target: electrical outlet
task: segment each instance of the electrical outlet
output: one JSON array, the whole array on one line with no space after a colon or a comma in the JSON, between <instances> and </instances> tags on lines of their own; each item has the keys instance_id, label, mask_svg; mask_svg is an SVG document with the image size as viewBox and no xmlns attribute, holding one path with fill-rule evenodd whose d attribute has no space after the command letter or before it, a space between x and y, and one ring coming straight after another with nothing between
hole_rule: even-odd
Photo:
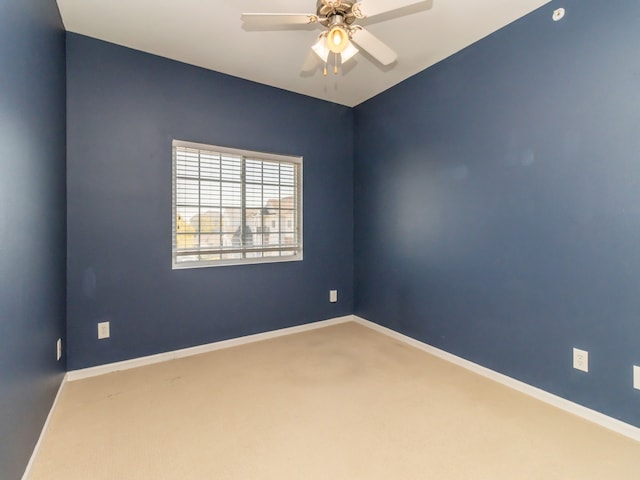
<instances>
[{"instance_id":1,"label":"electrical outlet","mask_svg":"<svg viewBox=\"0 0 640 480\"><path fill-rule=\"evenodd\" d=\"M56 344L56 360L58 361L61 359L62 355L62 343L61 338L58 338Z\"/></svg>"},{"instance_id":2,"label":"electrical outlet","mask_svg":"<svg viewBox=\"0 0 640 480\"><path fill-rule=\"evenodd\" d=\"M575 348L573 350L573 367L578 370L580 370L587 373L589 368L588 363L588 351L583 350Z\"/></svg>"},{"instance_id":3,"label":"electrical outlet","mask_svg":"<svg viewBox=\"0 0 640 480\"><path fill-rule=\"evenodd\" d=\"M108 321L104 322L99 322L98 325L98 339L105 339L110 337L110 323L111 322Z\"/></svg>"},{"instance_id":4,"label":"electrical outlet","mask_svg":"<svg viewBox=\"0 0 640 480\"><path fill-rule=\"evenodd\" d=\"M634 366L633 369L633 382L634 388L640 390L640 366Z\"/></svg>"},{"instance_id":5,"label":"electrical outlet","mask_svg":"<svg viewBox=\"0 0 640 480\"><path fill-rule=\"evenodd\" d=\"M337 301L337 290L330 290L330 292L329 299L331 303L336 303Z\"/></svg>"}]
</instances>

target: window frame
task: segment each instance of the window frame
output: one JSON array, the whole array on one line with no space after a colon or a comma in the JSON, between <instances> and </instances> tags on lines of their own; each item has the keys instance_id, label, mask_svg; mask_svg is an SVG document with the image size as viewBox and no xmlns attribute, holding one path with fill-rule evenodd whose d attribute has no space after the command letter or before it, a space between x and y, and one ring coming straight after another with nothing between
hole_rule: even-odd
<instances>
[{"instance_id":1,"label":"window frame","mask_svg":"<svg viewBox=\"0 0 640 480\"><path fill-rule=\"evenodd\" d=\"M172 269L184 269L253 264L290 262L303 260L303 156L298 156L260 152L173 139L172 144L172 229L171 236L172 250L171 254L172 262ZM280 243L275 247L262 246L258 248L243 246L225 250L222 246L217 249L204 250L201 246L193 248L193 255L203 255L203 251L213 255L215 250L221 254L242 253L242 258L232 258L226 259L177 261L178 257L185 254L184 250L179 253L178 248L177 220L179 204L177 196L178 191L177 184L178 175L177 170L178 163L177 148L195 149L216 154L242 157L244 166L246 160L264 162L273 162L282 163L294 166L294 200L293 204L294 244L290 245ZM246 180L246 169L241 174L242 203L241 208L242 214L241 221L243 225L247 225L246 210L256 207L247 207L246 194L246 187L252 183ZM268 251L288 252L295 251L294 255L250 257L246 254L254 252L263 254ZM225 207L221 206L215 207L220 209L221 224L219 234L223 236L230 234L223 231L222 222L223 214L221 210ZM201 219L203 204L200 197L197 208ZM265 182L263 177L259 186L274 186ZM197 178L199 186L203 177L199 174ZM278 232L281 240L283 233L281 226ZM221 177L218 181L221 187L224 182ZM265 237L264 232L260 233L263 242ZM278 225L282 220L282 213L280 213ZM196 231L195 235L202 235L202 231ZM263 204L261 210L268 208ZM282 183L278 182L278 187L282 187ZM262 204L266 200L262 197ZM277 211L282 212L279 206ZM202 162L199 158L198 165Z\"/></svg>"}]
</instances>

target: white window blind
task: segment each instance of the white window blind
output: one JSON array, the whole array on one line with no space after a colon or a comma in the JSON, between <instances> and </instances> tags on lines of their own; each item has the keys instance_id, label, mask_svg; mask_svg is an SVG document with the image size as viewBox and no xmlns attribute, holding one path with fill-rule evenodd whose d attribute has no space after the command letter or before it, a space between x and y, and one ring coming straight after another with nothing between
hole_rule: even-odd
<instances>
[{"instance_id":1,"label":"white window blind","mask_svg":"<svg viewBox=\"0 0 640 480\"><path fill-rule=\"evenodd\" d=\"M173 267L178 268L298 260L302 260L302 158L238 150L174 140L173 145Z\"/></svg>"}]
</instances>

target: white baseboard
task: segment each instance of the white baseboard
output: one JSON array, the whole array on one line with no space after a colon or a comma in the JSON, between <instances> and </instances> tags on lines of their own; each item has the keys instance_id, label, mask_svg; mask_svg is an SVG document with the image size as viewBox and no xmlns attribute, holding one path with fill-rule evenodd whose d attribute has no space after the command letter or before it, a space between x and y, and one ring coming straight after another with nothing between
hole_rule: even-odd
<instances>
[{"instance_id":1,"label":"white baseboard","mask_svg":"<svg viewBox=\"0 0 640 480\"><path fill-rule=\"evenodd\" d=\"M65 374L61 382L42 429L37 442L34 448L31 456L21 480L27 480L29 476L35 459L41 447L42 442L48 428L54 411L56 407L63 388L67 380L67 374Z\"/></svg>"},{"instance_id":2,"label":"white baseboard","mask_svg":"<svg viewBox=\"0 0 640 480\"><path fill-rule=\"evenodd\" d=\"M67 372L67 381L73 381L92 377L123 370L164 362L169 360L191 356L237 346L307 331L347 322L355 320L352 314L327 320L261 333L212 343L128 360L71 371Z\"/></svg>"},{"instance_id":3,"label":"white baseboard","mask_svg":"<svg viewBox=\"0 0 640 480\"><path fill-rule=\"evenodd\" d=\"M640 442L640 428L631 425L548 392L482 366L397 332L354 315L353 320L358 323L407 344L487 378L572 414L636 441Z\"/></svg>"},{"instance_id":4,"label":"white baseboard","mask_svg":"<svg viewBox=\"0 0 640 480\"><path fill-rule=\"evenodd\" d=\"M402 342L471 371L548 404L631 439L640 442L640 428L631 425L548 392L482 366L397 332L354 315L342 317L251 335L203 345L94 367L67 372L61 385L38 442L23 478L25 480L48 424L64 383L77 380L166 361L238 346L353 321Z\"/></svg>"}]
</instances>

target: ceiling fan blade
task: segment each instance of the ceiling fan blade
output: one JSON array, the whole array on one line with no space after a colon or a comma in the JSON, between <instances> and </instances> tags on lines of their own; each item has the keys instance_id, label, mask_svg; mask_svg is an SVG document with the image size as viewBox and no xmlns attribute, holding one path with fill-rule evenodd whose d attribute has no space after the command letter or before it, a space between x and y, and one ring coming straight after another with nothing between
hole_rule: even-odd
<instances>
[{"instance_id":1,"label":"ceiling fan blade","mask_svg":"<svg viewBox=\"0 0 640 480\"><path fill-rule=\"evenodd\" d=\"M355 43L368 53L384 66L389 65L397 60L397 53L376 37L363 28L359 27L354 29L353 28L352 39L354 43Z\"/></svg>"},{"instance_id":2,"label":"ceiling fan blade","mask_svg":"<svg viewBox=\"0 0 640 480\"><path fill-rule=\"evenodd\" d=\"M302 25L316 23L318 22L318 16L311 14L289 13L276 14L264 13L243 13L240 18L245 22L273 25Z\"/></svg>"},{"instance_id":3,"label":"ceiling fan blade","mask_svg":"<svg viewBox=\"0 0 640 480\"><path fill-rule=\"evenodd\" d=\"M353 10L358 18L368 18L412 5L429 1L430 0L395 0L392 2L388 0L362 0L354 5Z\"/></svg>"}]
</instances>

